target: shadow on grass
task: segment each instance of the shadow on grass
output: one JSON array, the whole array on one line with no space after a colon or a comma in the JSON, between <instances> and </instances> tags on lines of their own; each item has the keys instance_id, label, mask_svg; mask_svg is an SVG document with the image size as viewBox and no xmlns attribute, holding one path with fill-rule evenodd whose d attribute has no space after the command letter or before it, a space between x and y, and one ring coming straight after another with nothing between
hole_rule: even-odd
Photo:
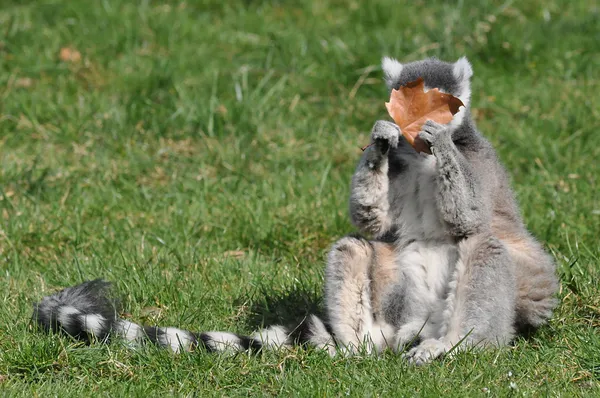
<instances>
[{"instance_id":1,"label":"shadow on grass","mask_svg":"<svg viewBox=\"0 0 600 398\"><path fill-rule=\"evenodd\" d=\"M250 329L256 329L262 327L267 327L273 325L282 325L292 327L296 326L308 315L312 314L322 317L323 313L321 304L322 300L322 291L305 286L296 286L284 291L274 291L263 286L254 294L251 305L245 316L241 321L246 326ZM241 298L236 304L242 304Z\"/></svg>"}]
</instances>

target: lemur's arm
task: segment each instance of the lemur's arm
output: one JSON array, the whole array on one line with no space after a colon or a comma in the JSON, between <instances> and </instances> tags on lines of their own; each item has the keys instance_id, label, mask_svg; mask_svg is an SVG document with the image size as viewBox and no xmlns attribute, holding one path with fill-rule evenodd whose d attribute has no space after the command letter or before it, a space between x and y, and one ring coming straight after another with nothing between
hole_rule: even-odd
<instances>
[{"instance_id":1,"label":"lemur's arm","mask_svg":"<svg viewBox=\"0 0 600 398\"><path fill-rule=\"evenodd\" d=\"M430 147L433 154L436 158L438 173L437 180L437 196L436 203L442 217L449 227L452 235L462 237L473 235L490 226L492 208L490 194L485 186L493 186L494 181L483 181L495 177L491 173L487 173L485 162L478 164L472 164L456 146L452 139L451 131L447 125L442 125L429 120L422 128L419 137Z\"/></svg>"},{"instance_id":2,"label":"lemur's arm","mask_svg":"<svg viewBox=\"0 0 600 398\"><path fill-rule=\"evenodd\" d=\"M377 121L373 127L371 136L372 144L365 150L354 174L352 180L350 203L350 214L352 222L362 232L376 236L381 236L388 232L392 225L392 218L390 214L390 205L388 197L389 184L388 169L388 153L391 148L396 148L399 140L400 130L395 124L385 121Z\"/></svg>"}]
</instances>

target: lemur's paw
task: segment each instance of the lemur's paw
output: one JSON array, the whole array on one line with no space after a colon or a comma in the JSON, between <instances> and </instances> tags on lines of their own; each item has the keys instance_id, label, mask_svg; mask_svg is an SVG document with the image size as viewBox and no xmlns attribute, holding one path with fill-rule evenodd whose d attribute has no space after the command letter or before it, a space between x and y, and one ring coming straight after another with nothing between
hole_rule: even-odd
<instances>
[{"instance_id":1,"label":"lemur's paw","mask_svg":"<svg viewBox=\"0 0 600 398\"><path fill-rule=\"evenodd\" d=\"M417 137L426 144L430 148L436 144L441 135L445 133L447 126L438 123L431 120L428 120L422 127L420 132Z\"/></svg>"},{"instance_id":2,"label":"lemur's paw","mask_svg":"<svg viewBox=\"0 0 600 398\"><path fill-rule=\"evenodd\" d=\"M435 339L427 339L420 343L420 344L409 351L402 357L410 363L416 365L422 365L432 361L443 355L450 348L443 341Z\"/></svg>"},{"instance_id":3,"label":"lemur's paw","mask_svg":"<svg viewBox=\"0 0 600 398\"><path fill-rule=\"evenodd\" d=\"M414 328L410 323L399 329L396 333L394 337L394 347L396 352L403 352L418 343L420 339L418 335L420 328L418 324Z\"/></svg>"},{"instance_id":4,"label":"lemur's paw","mask_svg":"<svg viewBox=\"0 0 600 398\"><path fill-rule=\"evenodd\" d=\"M401 134L400 128L395 124L391 122L387 121L379 120L374 124L371 135L372 141L381 151L382 153L386 153L390 147L395 148L398 146L399 138Z\"/></svg>"}]
</instances>

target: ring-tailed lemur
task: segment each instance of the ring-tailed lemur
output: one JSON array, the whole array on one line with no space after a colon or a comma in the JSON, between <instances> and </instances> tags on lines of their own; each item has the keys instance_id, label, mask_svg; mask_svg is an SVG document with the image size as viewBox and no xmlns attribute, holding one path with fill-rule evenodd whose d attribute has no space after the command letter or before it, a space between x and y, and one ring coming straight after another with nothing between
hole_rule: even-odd
<instances>
[{"instance_id":1,"label":"ring-tailed lemur","mask_svg":"<svg viewBox=\"0 0 600 398\"><path fill-rule=\"evenodd\" d=\"M373 239L346 237L335 243L328 255L325 277L326 324L315 316L308 317L300 327L292 330L276 325L248 337L222 332L194 333L175 328L143 327L117 317L114 303L109 297L106 283L98 280L84 283L43 299L35 308L34 319L47 329L60 330L86 340L91 334L102 339L114 334L131 341L149 340L178 352L200 346L210 351L276 348L299 342L306 342L335 354L338 350L350 355L361 348L369 352L389 348L403 352L410 362L420 364L440 356L456 346L501 345L508 343L520 329L538 327L547 321L557 303L555 296L558 286L553 260L527 231L521 219L507 175L490 143L478 132L469 114L471 66L465 57L452 64L432 59L405 64L384 57L383 69L389 91L421 77L428 88L436 87L461 99L465 105L446 126L430 121L423 126L420 137L431 149L432 155L419 154L406 142L395 123L376 121L372 131L372 145L365 150L352 179L350 206L351 219L359 230Z\"/></svg>"}]
</instances>

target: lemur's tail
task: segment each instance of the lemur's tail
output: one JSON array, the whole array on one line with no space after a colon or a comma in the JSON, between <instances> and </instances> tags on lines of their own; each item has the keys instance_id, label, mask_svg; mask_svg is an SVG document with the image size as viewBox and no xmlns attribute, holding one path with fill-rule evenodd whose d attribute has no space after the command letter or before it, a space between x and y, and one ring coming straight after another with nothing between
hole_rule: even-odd
<instances>
[{"instance_id":1,"label":"lemur's tail","mask_svg":"<svg viewBox=\"0 0 600 398\"><path fill-rule=\"evenodd\" d=\"M256 332L250 336L244 336L228 332L206 332L196 333L172 327L158 327L142 326L118 317L118 302L111 294L110 283L97 278L97 280L88 281L76 286L67 288L55 294L45 297L34 306L33 320L46 330L55 332L61 331L80 340L89 342L95 339L103 341L116 337L135 344L150 342L169 349L174 352L189 351L200 348L209 352L275 349L307 344L328 351L331 355L335 355L335 345L331 334L324 323L317 317L313 315L307 317L297 327L292 329L281 326L273 326Z\"/></svg>"}]
</instances>

